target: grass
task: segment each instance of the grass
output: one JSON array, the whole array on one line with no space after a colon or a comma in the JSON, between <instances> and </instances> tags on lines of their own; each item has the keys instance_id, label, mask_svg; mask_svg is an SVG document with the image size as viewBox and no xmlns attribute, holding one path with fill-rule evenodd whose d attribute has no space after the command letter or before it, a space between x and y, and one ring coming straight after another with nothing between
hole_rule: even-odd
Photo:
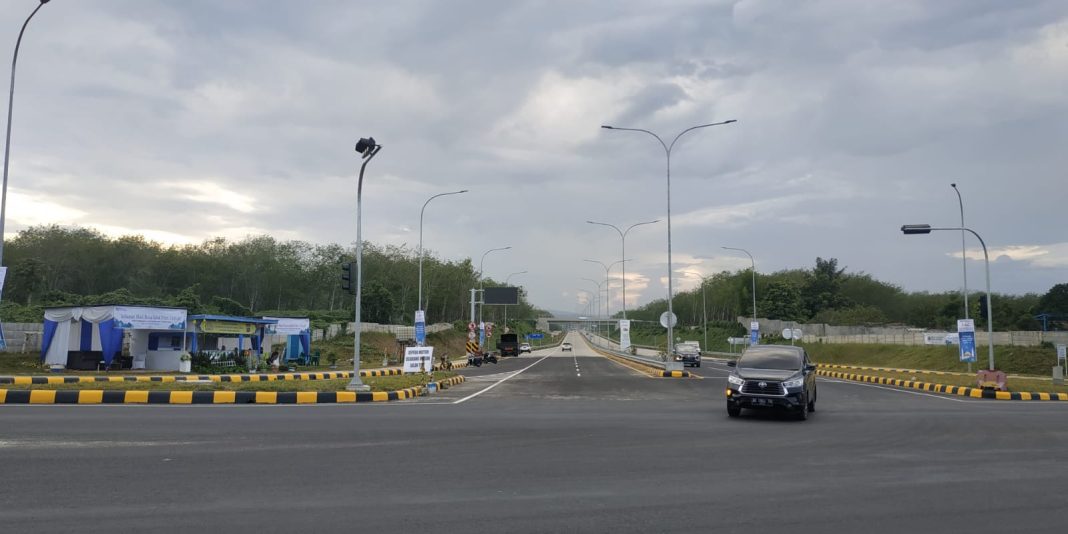
<instances>
[{"instance_id":1,"label":"grass","mask_svg":"<svg viewBox=\"0 0 1068 534\"><path fill-rule=\"evenodd\" d=\"M819 363L934 370L943 371L967 372L967 364L959 362L958 347L867 344L832 344L806 343L802 344L813 360ZM1051 367L1056 364L1056 350L1040 347L995 346L995 361L997 368L1009 374L1051 376ZM979 348L978 362L973 365L973 370L985 368L987 351L985 346Z\"/></svg>"},{"instance_id":2,"label":"grass","mask_svg":"<svg viewBox=\"0 0 1068 534\"><path fill-rule=\"evenodd\" d=\"M37 384L30 386L0 385L0 389L71 390L124 390L147 391L343 391L351 379L337 379L335 380L307 381L220 382L194 383L181 382L167 383L145 382L99 382L56 384ZM371 391L393 391L426 384L427 380L426 375L418 374L362 378L363 382L371 387ZM448 371L435 371L432 380L437 381L454 376L458 373Z\"/></svg>"},{"instance_id":3,"label":"grass","mask_svg":"<svg viewBox=\"0 0 1068 534\"><path fill-rule=\"evenodd\" d=\"M956 386L977 387L976 379L972 376L946 375L933 375L886 371L835 369L828 369L832 371L860 374L860 375L880 377ZM1008 391L1023 392L1035 392L1068 393L1068 386L1062 385L1053 385L1050 381L1036 378L1008 378L1006 385Z\"/></svg>"}]
</instances>

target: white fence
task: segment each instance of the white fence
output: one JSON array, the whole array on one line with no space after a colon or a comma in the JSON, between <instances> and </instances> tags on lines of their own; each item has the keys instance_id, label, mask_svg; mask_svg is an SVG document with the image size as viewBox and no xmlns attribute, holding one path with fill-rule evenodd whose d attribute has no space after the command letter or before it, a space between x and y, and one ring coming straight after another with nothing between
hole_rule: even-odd
<instances>
[{"instance_id":1,"label":"white fence","mask_svg":"<svg viewBox=\"0 0 1068 534\"><path fill-rule=\"evenodd\" d=\"M855 343L874 344L925 345L925 334L937 333L929 330L903 327L836 326L823 324L805 324L789 321L758 319L762 336L779 334L784 328L795 328L803 331L803 342L818 342L836 344ZM1014 331L1000 332L994 331L994 345L1029 346L1037 346L1045 342L1056 344L1068 344L1068 332ZM977 344L988 344L988 335L985 330L977 328L975 334ZM748 329L751 318L739 317L738 321Z\"/></svg>"}]
</instances>

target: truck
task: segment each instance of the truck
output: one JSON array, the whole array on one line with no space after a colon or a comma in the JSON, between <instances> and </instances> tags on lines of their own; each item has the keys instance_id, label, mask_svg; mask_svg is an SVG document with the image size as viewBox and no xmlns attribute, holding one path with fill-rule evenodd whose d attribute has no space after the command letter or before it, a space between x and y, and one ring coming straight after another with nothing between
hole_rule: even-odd
<instances>
[{"instance_id":1,"label":"truck","mask_svg":"<svg viewBox=\"0 0 1068 534\"><path fill-rule=\"evenodd\" d=\"M519 342L518 335L513 333L502 333L496 347L502 357L511 356L519 356Z\"/></svg>"}]
</instances>

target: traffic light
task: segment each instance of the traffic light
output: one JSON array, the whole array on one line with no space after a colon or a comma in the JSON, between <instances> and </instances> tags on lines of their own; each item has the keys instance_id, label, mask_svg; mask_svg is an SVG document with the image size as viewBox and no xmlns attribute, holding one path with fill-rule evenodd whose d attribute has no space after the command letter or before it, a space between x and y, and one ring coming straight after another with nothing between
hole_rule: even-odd
<instances>
[{"instance_id":1,"label":"traffic light","mask_svg":"<svg viewBox=\"0 0 1068 534\"><path fill-rule=\"evenodd\" d=\"M355 268L355 262L342 264L341 286L344 291L355 294L356 290L356 286L353 279L353 271Z\"/></svg>"},{"instance_id":2,"label":"traffic light","mask_svg":"<svg viewBox=\"0 0 1068 534\"><path fill-rule=\"evenodd\" d=\"M988 306L987 295L979 295L979 307L980 317L984 319L987 317L988 310Z\"/></svg>"}]
</instances>

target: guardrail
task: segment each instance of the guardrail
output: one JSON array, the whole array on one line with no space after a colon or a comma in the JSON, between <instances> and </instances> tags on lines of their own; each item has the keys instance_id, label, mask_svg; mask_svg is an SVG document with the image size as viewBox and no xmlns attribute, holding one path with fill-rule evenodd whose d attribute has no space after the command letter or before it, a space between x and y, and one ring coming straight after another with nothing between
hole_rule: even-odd
<instances>
[{"instance_id":1,"label":"guardrail","mask_svg":"<svg viewBox=\"0 0 1068 534\"><path fill-rule=\"evenodd\" d=\"M610 344L615 342L601 336L587 332L581 332L588 342L600 349L613 354L613 355L661 369L665 368L665 362L658 357L650 356L645 356L624 352L611 347ZM649 350L657 350L652 348L633 346L637 348L646 348ZM596 341L601 339L603 342Z\"/></svg>"}]
</instances>

